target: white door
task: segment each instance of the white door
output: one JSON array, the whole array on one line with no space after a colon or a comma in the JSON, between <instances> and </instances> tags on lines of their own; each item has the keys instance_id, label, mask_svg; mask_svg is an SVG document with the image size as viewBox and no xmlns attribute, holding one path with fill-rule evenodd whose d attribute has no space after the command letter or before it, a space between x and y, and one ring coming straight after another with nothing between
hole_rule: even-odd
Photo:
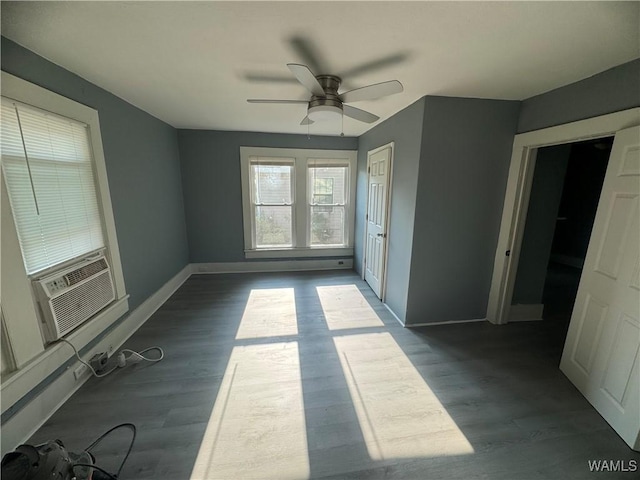
<instances>
[{"instance_id":1,"label":"white door","mask_svg":"<svg viewBox=\"0 0 640 480\"><path fill-rule=\"evenodd\" d=\"M593 227L589 246L562 357L560 368L630 447L638 449L640 445L640 376L639 361L640 339L640 208L640 127L632 127L616 134Z\"/></svg>"},{"instance_id":2,"label":"white door","mask_svg":"<svg viewBox=\"0 0 640 480\"><path fill-rule=\"evenodd\" d=\"M369 152L368 159L368 201L366 217L365 272L365 279L378 297L382 298L385 268L385 255L387 240L387 204L391 164L392 146L388 145L380 149Z\"/></svg>"}]
</instances>

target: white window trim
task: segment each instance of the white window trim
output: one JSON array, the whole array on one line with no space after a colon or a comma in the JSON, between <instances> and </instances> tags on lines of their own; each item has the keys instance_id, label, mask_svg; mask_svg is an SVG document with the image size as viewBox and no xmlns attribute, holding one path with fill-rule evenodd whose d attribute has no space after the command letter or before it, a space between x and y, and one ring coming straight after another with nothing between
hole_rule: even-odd
<instances>
[{"instance_id":1,"label":"white window trim","mask_svg":"<svg viewBox=\"0 0 640 480\"><path fill-rule=\"evenodd\" d=\"M82 340L75 344L79 349L128 311L128 301L117 238L101 135L98 112L91 108L2 71L1 75L2 89L2 96L84 123L88 126L97 181L98 200L102 216L107 254L111 266L116 296L116 300L96 318L78 328L71 336ZM35 315L35 303L17 241L12 219L13 234L3 231L3 246L11 247L12 252L5 251L3 255L10 253L15 257L19 255L19 260L3 263L3 277L12 278L11 284L3 286L7 295L3 296L2 302L8 339L12 347L13 360L18 370L9 373L2 383L2 393L22 393L49 374L60 365L47 361L63 347L55 343L45 348L44 341L38 346L33 334L38 330L38 319ZM11 305L18 302L17 297L6 290L20 290L21 300L33 299L34 305ZM22 392L13 392L12 384L19 383L25 379L23 388L17 388ZM37 375L31 375L35 369L39 371ZM3 184L3 198L5 193Z\"/></svg>"},{"instance_id":2,"label":"white window trim","mask_svg":"<svg viewBox=\"0 0 640 480\"><path fill-rule=\"evenodd\" d=\"M354 248L356 171L357 151L348 150L297 149L257 147L240 147L244 238L245 258L297 258L320 257L353 256ZM255 248L254 242L250 178L250 160L252 156L284 158L294 158L294 201L293 214L295 218L293 236L294 248ZM309 240L308 189L308 167L318 160L328 163L342 164L347 163L349 167L345 208L347 212L345 237L346 242L344 247L335 247L309 246Z\"/></svg>"},{"instance_id":3,"label":"white window trim","mask_svg":"<svg viewBox=\"0 0 640 480\"><path fill-rule=\"evenodd\" d=\"M84 123L88 126L93 153L94 164L98 183L97 187L106 235L106 242L113 271L116 294L116 298L121 298L126 294L112 206L101 135L98 112L91 108L2 71L2 96Z\"/></svg>"}]
</instances>

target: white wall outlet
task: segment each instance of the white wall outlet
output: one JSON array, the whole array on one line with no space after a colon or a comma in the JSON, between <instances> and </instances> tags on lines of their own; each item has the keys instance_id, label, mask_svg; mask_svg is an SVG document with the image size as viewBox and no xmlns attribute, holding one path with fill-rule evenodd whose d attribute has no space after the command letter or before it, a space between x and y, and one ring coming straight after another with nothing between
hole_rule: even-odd
<instances>
[{"instance_id":1,"label":"white wall outlet","mask_svg":"<svg viewBox=\"0 0 640 480\"><path fill-rule=\"evenodd\" d=\"M83 364L80 365L74 369L73 373L76 380L79 380L83 374L87 371L87 366Z\"/></svg>"}]
</instances>

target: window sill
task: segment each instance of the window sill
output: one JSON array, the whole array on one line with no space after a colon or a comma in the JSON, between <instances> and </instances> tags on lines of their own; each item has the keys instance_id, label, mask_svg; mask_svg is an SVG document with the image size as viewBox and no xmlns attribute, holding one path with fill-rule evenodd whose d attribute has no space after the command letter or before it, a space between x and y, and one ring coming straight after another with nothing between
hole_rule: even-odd
<instances>
[{"instance_id":1,"label":"window sill","mask_svg":"<svg viewBox=\"0 0 640 480\"><path fill-rule=\"evenodd\" d=\"M245 250L245 258L250 259L259 258L263 259L270 258L306 258L339 257L346 257L355 255L353 247L330 247L328 248L314 247L312 248L298 248Z\"/></svg>"},{"instance_id":2,"label":"window sill","mask_svg":"<svg viewBox=\"0 0 640 480\"><path fill-rule=\"evenodd\" d=\"M37 356L19 368L3 376L0 388L2 399L2 409L3 413L34 388L74 355L70 347L59 342L50 344ZM79 351L129 311L129 295L125 295L99 313L65 338L76 346ZM82 356L89 357L86 353Z\"/></svg>"}]
</instances>

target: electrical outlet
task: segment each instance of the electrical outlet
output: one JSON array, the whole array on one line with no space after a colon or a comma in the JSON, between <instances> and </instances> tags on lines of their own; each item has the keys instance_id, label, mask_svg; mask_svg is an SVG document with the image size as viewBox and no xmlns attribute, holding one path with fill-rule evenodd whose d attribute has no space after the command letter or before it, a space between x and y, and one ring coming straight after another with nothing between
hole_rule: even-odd
<instances>
[{"instance_id":1,"label":"electrical outlet","mask_svg":"<svg viewBox=\"0 0 640 480\"><path fill-rule=\"evenodd\" d=\"M83 374L87 371L87 366L83 364L82 364L78 366L73 372L75 380L79 380Z\"/></svg>"},{"instance_id":2,"label":"electrical outlet","mask_svg":"<svg viewBox=\"0 0 640 480\"><path fill-rule=\"evenodd\" d=\"M104 369L106 365L108 360L108 356L107 352L101 352L95 354L89 361L89 363L92 367L95 372L97 373Z\"/></svg>"}]
</instances>

